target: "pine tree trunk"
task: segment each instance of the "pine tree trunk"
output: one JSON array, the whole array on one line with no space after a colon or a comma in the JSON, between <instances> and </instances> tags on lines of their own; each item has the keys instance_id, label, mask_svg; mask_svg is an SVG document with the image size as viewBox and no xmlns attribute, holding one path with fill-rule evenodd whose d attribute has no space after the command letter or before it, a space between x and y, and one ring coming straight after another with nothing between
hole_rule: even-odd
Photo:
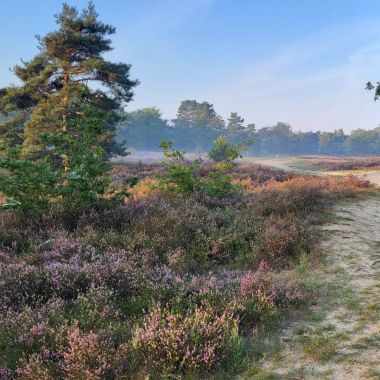
<instances>
[{"instance_id":1,"label":"pine tree trunk","mask_svg":"<svg viewBox=\"0 0 380 380\"><path fill-rule=\"evenodd\" d=\"M67 73L64 73L64 78L63 76L64 82L64 93L63 104L64 108L63 115L62 132L67 134L68 128L67 112L68 104L68 84L69 78ZM68 164L68 159L67 154L63 161L64 171L66 173L67 173L69 169Z\"/></svg>"}]
</instances>

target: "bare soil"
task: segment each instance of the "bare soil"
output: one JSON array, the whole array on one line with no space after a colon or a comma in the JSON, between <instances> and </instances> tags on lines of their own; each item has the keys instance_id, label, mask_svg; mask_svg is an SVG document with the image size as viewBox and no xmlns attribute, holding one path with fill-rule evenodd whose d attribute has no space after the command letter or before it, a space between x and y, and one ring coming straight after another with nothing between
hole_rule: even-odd
<instances>
[{"instance_id":1,"label":"bare soil","mask_svg":"<svg viewBox=\"0 0 380 380\"><path fill-rule=\"evenodd\" d=\"M336 221L325 225L324 229L328 238L322 243L327 254L329 272L319 274L323 280L324 290L306 320L295 322L285 330L281 345L279 358L263 363L264 372L261 378L296 379L332 379L337 380L380 379L380 198L373 198L354 203L337 206L335 210Z\"/></svg>"},{"instance_id":2,"label":"bare soil","mask_svg":"<svg viewBox=\"0 0 380 380\"><path fill-rule=\"evenodd\" d=\"M285 327L278 350L278 355L263 361L260 371L252 378L263 379L320 379L343 380L380 379L380 195L368 198L338 205L332 210L333 220L322 227L322 248L325 252L327 262L323 269L314 271L316 287L320 292L315 303L304 317L293 321ZM309 168L297 158L280 158L252 160L253 162L286 170L307 172ZM318 171L312 174L329 175L356 175L367 179L380 186L380 170L350 170L326 172Z\"/></svg>"}]
</instances>

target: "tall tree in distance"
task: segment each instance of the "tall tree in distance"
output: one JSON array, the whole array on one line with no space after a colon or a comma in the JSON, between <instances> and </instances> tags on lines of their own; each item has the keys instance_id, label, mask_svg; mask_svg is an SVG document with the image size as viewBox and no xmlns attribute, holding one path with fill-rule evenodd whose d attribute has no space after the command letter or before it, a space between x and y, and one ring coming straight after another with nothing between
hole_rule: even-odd
<instances>
[{"instance_id":1,"label":"tall tree in distance","mask_svg":"<svg viewBox=\"0 0 380 380\"><path fill-rule=\"evenodd\" d=\"M84 92L87 104L107 113L103 126L108 132L102 143L109 153L121 150L113 143L117 114L116 110L132 99L133 94L132 90L139 82L130 78L130 65L123 63L113 63L104 59L103 54L111 50L111 40L107 37L115 32L115 27L100 22L92 1L79 15L77 8L64 4L61 13L55 16L59 29L42 37L38 37L39 53L32 59L14 67L13 71L22 84L18 86L12 86L0 90L0 112L8 117L0 125L0 143L13 144L22 144L22 151L26 157L34 157L42 154L43 144L40 144L40 137L43 133L57 132L65 134L70 132L70 119L80 116L83 111L78 105L84 103L77 100L83 98ZM70 165L66 161L65 166Z\"/></svg>"},{"instance_id":2,"label":"tall tree in distance","mask_svg":"<svg viewBox=\"0 0 380 380\"><path fill-rule=\"evenodd\" d=\"M230 117L226 120L228 120L227 129L230 131L234 131L234 132L238 131L242 131L245 129L243 123L244 123L244 119L237 114L237 112L231 112Z\"/></svg>"},{"instance_id":3,"label":"tall tree in distance","mask_svg":"<svg viewBox=\"0 0 380 380\"><path fill-rule=\"evenodd\" d=\"M374 84L370 81L366 83L366 89L370 91L374 90L374 100L377 101L380 97L380 82L377 82Z\"/></svg>"},{"instance_id":4,"label":"tall tree in distance","mask_svg":"<svg viewBox=\"0 0 380 380\"><path fill-rule=\"evenodd\" d=\"M160 142L169 139L168 133L173 129L168 126L167 121L163 119L162 115L160 110L154 107L149 107L126 113L124 121L118 124L118 134L120 138L124 138L127 142L129 147L139 150L157 150Z\"/></svg>"},{"instance_id":5,"label":"tall tree in distance","mask_svg":"<svg viewBox=\"0 0 380 380\"><path fill-rule=\"evenodd\" d=\"M177 127L201 128L205 128L224 129L224 121L220 115L218 115L214 109L213 105L205 101L203 102L198 102L195 100L183 100L180 105L177 112L177 117L174 121L174 125Z\"/></svg>"}]
</instances>

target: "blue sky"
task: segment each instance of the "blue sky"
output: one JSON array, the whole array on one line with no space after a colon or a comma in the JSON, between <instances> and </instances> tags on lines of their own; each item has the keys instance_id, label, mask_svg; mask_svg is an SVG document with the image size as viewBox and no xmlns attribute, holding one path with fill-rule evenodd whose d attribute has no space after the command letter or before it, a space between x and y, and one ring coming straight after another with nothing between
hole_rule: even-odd
<instances>
[{"instance_id":1,"label":"blue sky","mask_svg":"<svg viewBox=\"0 0 380 380\"><path fill-rule=\"evenodd\" d=\"M225 117L232 111L237 111L249 122L254 122L260 127L282 121L291 123L295 130L332 130L338 127L348 131L358 128L375 128L380 122L380 104L373 102L371 94L364 90L366 80L380 81L380 0L94 0L102 21L115 25L118 33L113 37L114 50L108 55L110 59L133 64L132 76L142 82L136 89L134 101L127 106L129 110L154 105L161 109L165 118L173 118L181 99L206 100L214 104L216 111ZM0 87L16 82L9 68L22 59L30 59L36 52L35 34L44 34L56 28L53 15L61 9L62 2L57 0L0 0L0 31L2 36L0 68ZM88 1L68 0L67 3L83 8Z\"/></svg>"}]
</instances>

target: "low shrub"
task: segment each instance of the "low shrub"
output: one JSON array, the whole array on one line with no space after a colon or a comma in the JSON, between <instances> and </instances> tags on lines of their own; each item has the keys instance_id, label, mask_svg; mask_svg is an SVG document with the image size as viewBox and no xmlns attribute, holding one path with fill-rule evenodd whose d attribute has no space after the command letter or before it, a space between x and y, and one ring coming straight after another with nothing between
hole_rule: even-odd
<instances>
[{"instance_id":1,"label":"low shrub","mask_svg":"<svg viewBox=\"0 0 380 380\"><path fill-rule=\"evenodd\" d=\"M172 313L168 310L157 306L146 316L142 325L135 330L132 340L134 348L139 352L144 363L148 367L153 367L156 371L163 372L167 374L207 372L218 367L227 355L233 336L237 334L237 321L229 309L219 312L212 307L205 305L183 316Z\"/></svg>"},{"instance_id":2,"label":"low shrub","mask_svg":"<svg viewBox=\"0 0 380 380\"><path fill-rule=\"evenodd\" d=\"M232 183L232 179L230 175L223 168L219 168L215 170L210 172L206 176L202 178L201 185L202 190L208 195L212 197L226 197L236 195L239 189L237 186Z\"/></svg>"},{"instance_id":3,"label":"low shrub","mask_svg":"<svg viewBox=\"0 0 380 380\"><path fill-rule=\"evenodd\" d=\"M202 176L202 159L197 159L191 162L184 161L184 152L179 152L178 150L174 150L172 142L162 141L161 146L164 150L164 156L172 161L162 165L167 169L164 173L159 175L160 182L158 188L179 193L183 195L189 195L196 192L204 193L212 197L224 197L234 195L237 191L237 187L233 185L231 176L227 172L231 165L231 161L239 157L231 153L235 148L229 148L226 161L229 161L223 165L219 165L208 170Z\"/></svg>"},{"instance_id":4,"label":"low shrub","mask_svg":"<svg viewBox=\"0 0 380 380\"><path fill-rule=\"evenodd\" d=\"M269 324L278 316L281 309L296 305L305 300L307 296L306 292L301 289L301 285L296 280L292 272L284 272L277 273L272 270L265 261L262 261L255 272L249 272L240 279L240 293L242 308L240 309L242 326L250 328L259 324L257 323Z\"/></svg>"},{"instance_id":5,"label":"low shrub","mask_svg":"<svg viewBox=\"0 0 380 380\"><path fill-rule=\"evenodd\" d=\"M78 323L75 321L72 327L67 330L66 341L67 346L66 350L62 353L63 361L61 365L61 369L66 379L76 380L79 379L87 379L100 380L105 378L107 373L111 371L112 353L112 349L102 342L100 338L97 334L91 332L87 334L83 334L78 327Z\"/></svg>"},{"instance_id":6,"label":"low shrub","mask_svg":"<svg viewBox=\"0 0 380 380\"><path fill-rule=\"evenodd\" d=\"M341 179L306 177L255 166L223 166L208 163L200 165L194 173L197 189L188 193L149 188L151 181L157 183L156 175L164 175L168 169L155 165L118 166L115 173L117 186L123 187L123 176L135 176L141 168L143 180L124 202L98 201L91 209L75 211L53 206L43 213L26 215L14 209L0 213L0 377L9 379L102 378L176 377L222 375L226 377L242 368L248 362L245 344L250 344L252 330L266 329L281 316L286 308L295 307L309 297L293 269L301 257L313 255L314 239L310 229L311 212L314 219L334 200L373 190L368 184L355 178ZM268 265L258 265L264 259Z\"/></svg>"},{"instance_id":7,"label":"low shrub","mask_svg":"<svg viewBox=\"0 0 380 380\"><path fill-rule=\"evenodd\" d=\"M252 260L255 265L263 259L272 265L279 267L289 265L291 261L295 261L301 254L310 251L311 240L305 228L300 223L299 219L293 214L289 214L280 217L273 215L269 216L264 222L259 234L258 244L254 247Z\"/></svg>"},{"instance_id":8,"label":"low shrub","mask_svg":"<svg viewBox=\"0 0 380 380\"><path fill-rule=\"evenodd\" d=\"M264 296L273 301L275 306L283 306L292 303L301 301L305 297L305 293L301 289L299 284L288 274L291 272L285 272L277 273L272 270L265 261L262 261L255 272L248 272L240 281L240 293L243 299L253 299L260 296Z\"/></svg>"},{"instance_id":9,"label":"low shrub","mask_svg":"<svg viewBox=\"0 0 380 380\"><path fill-rule=\"evenodd\" d=\"M241 144L234 144L230 142L226 136L220 135L222 136L217 137L213 143L213 145L208 155L210 158L216 162L230 162L242 157L241 152L247 150L247 145Z\"/></svg>"}]
</instances>

